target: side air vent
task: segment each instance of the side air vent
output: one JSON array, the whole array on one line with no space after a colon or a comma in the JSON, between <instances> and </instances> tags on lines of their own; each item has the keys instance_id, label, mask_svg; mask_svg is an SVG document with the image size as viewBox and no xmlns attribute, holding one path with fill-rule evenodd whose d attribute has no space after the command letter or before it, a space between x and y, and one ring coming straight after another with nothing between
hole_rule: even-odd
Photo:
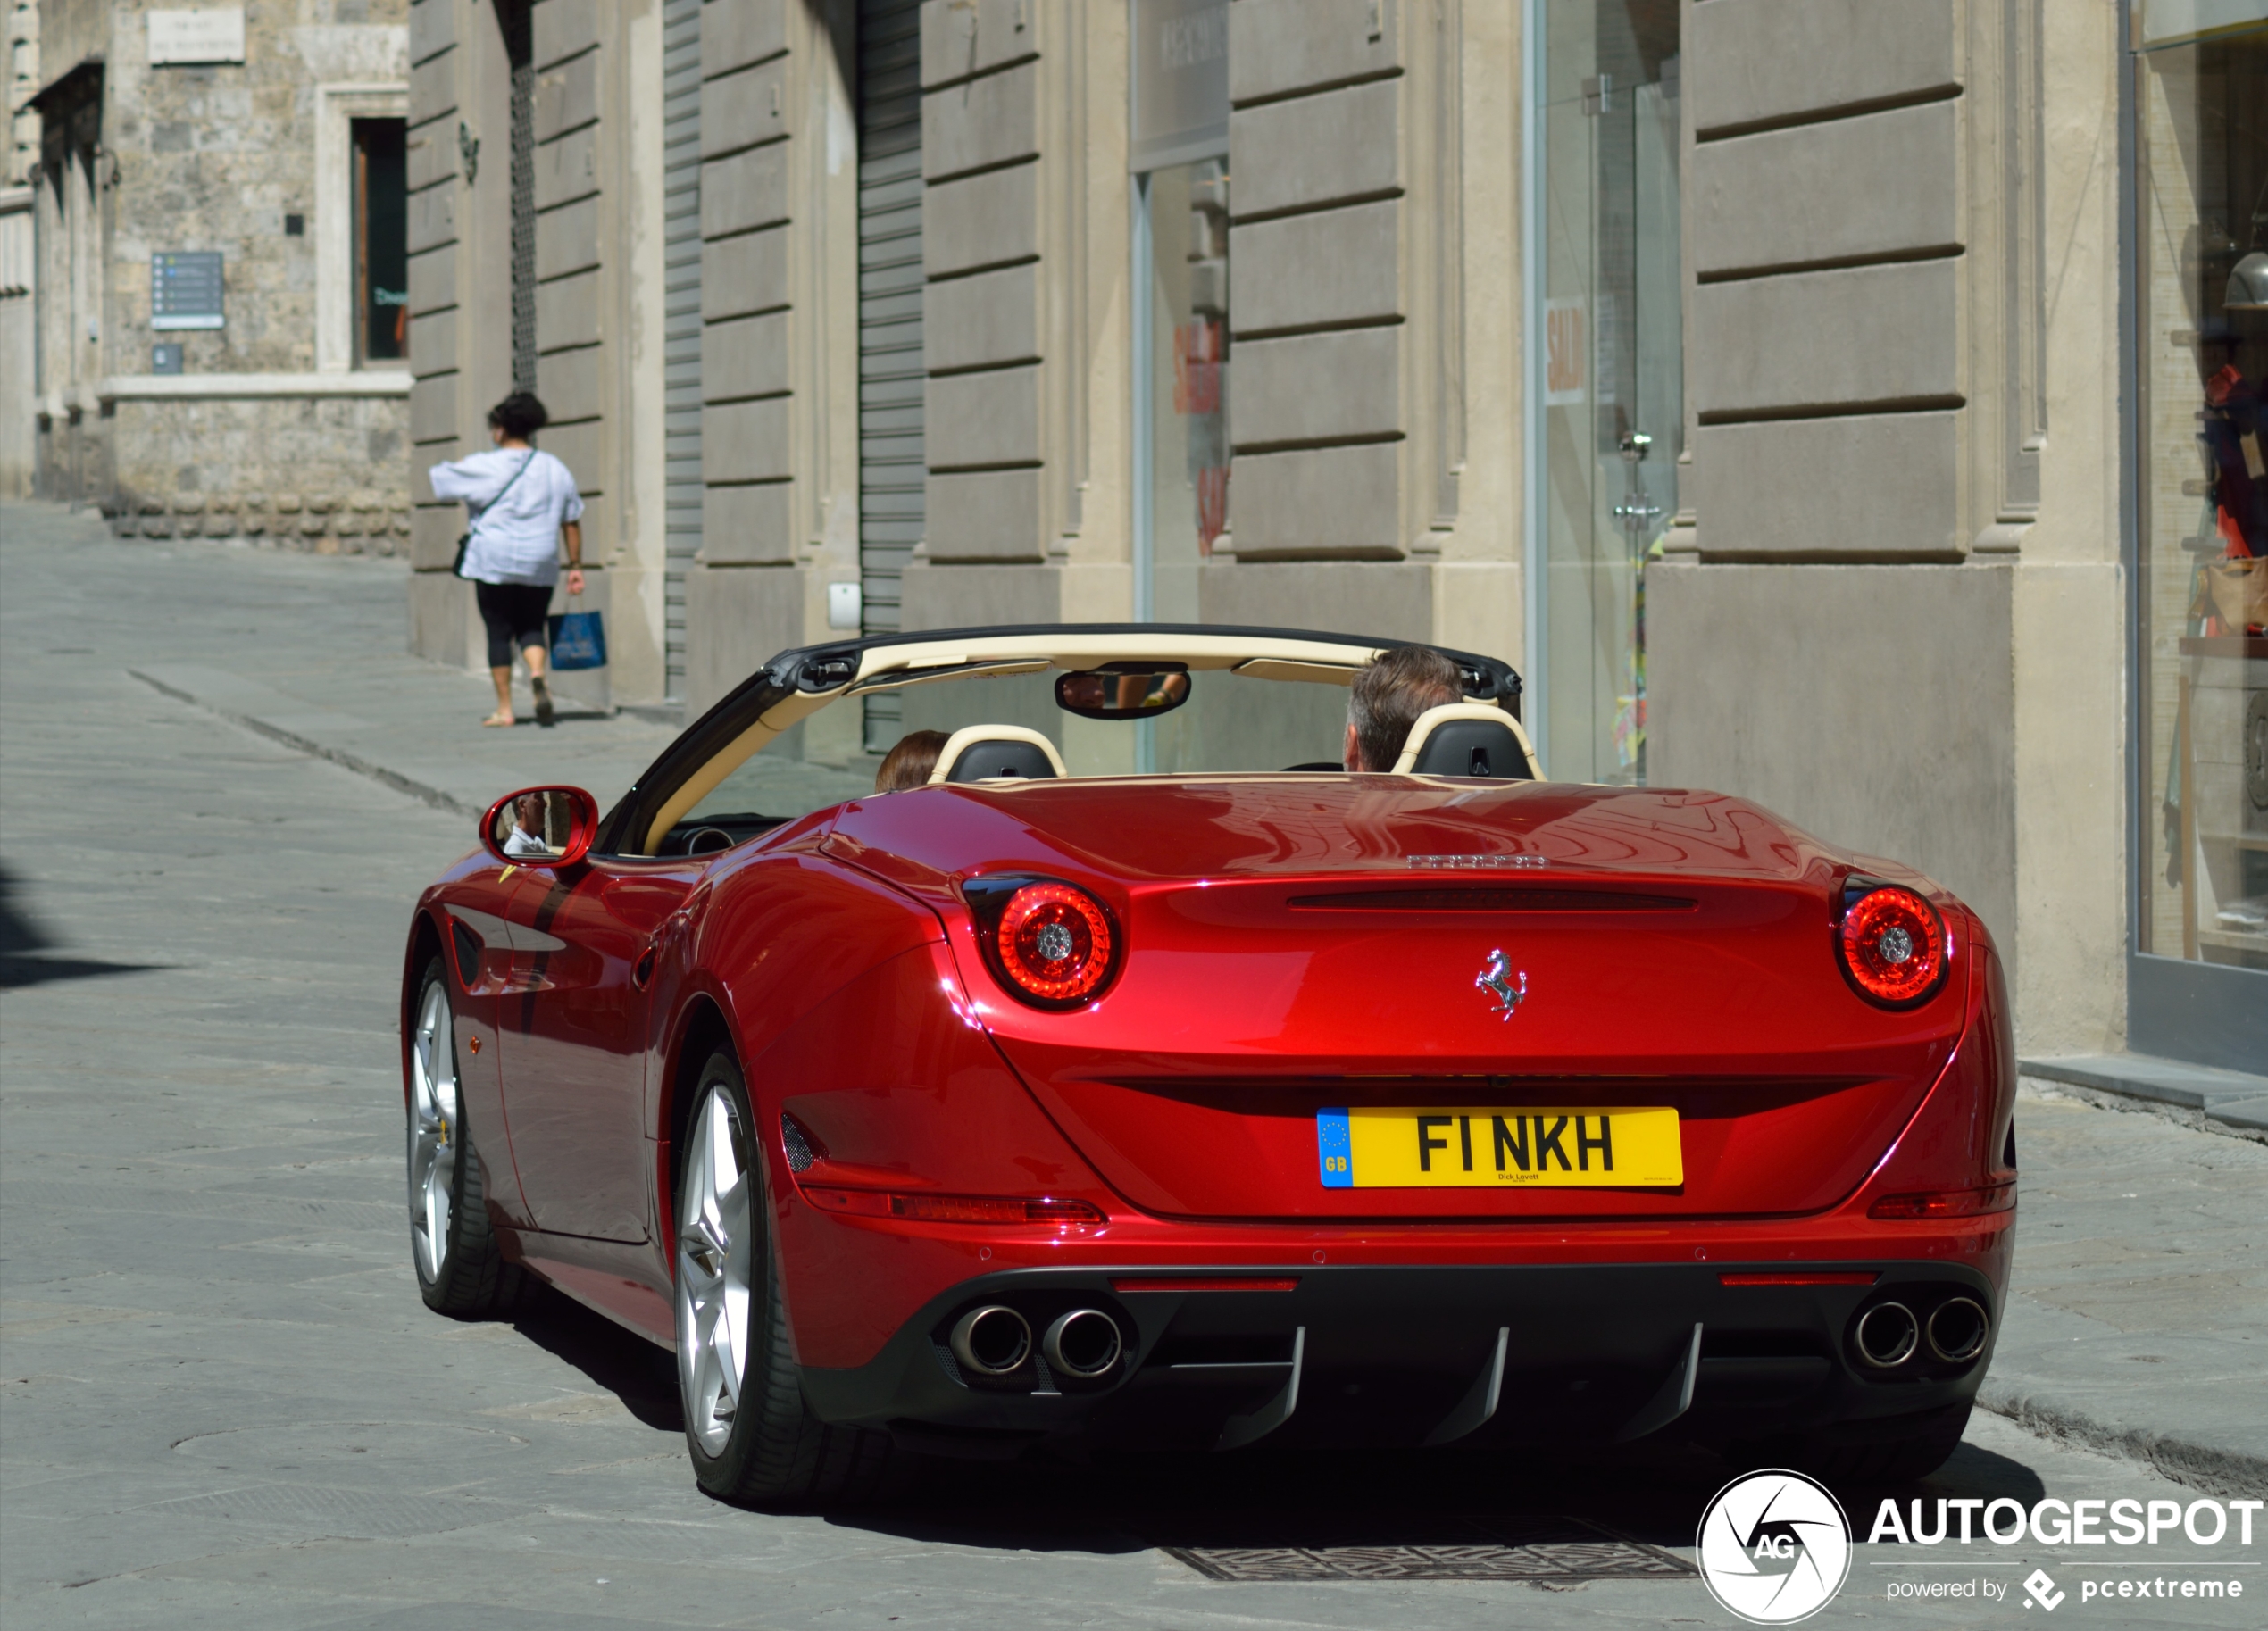
<instances>
[{"instance_id":1,"label":"side air vent","mask_svg":"<svg viewBox=\"0 0 2268 1631\"><path fill-rule=\"evenodd\" d=\"M470 991L480 978L481 943L474 933L461 920L452 919L451 927L459 980L463 988Z\"/></svg>"}]
</instances>

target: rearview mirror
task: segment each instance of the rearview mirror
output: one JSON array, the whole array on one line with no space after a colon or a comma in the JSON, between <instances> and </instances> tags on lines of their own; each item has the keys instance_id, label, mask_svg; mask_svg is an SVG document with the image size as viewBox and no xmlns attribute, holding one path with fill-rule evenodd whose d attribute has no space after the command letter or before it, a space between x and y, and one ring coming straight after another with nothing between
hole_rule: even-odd
<instances>
[{"instance_id":1,"label":"rearview mirror","mask_svg":"<svg viewBox=\"0 0 2268 1631\"><path fill-rule=\"evenodd\" d=\"M1159 715L1181 706L1189 699L1191 678L1183 665L1129 663L1110 665L1096 670L1071 672L1059 677L1055 687L1057 703L1063 710L1081 717L1102 720L1132 720Z\"/></svg>"},{"instance_id":2,"label":"rearview mirror","mask_svg":"<svg viewBox=\"0 0 2268 1631\"><path fill-rule=\"evenodd\" d=\"M596 836L599 812L593 796L580 788L555 786L521 790L496 802L481 820L479 830L482 844L490 854L510 865L555 868L572 866L584 859Z\"/></svg>"}]
</instances>

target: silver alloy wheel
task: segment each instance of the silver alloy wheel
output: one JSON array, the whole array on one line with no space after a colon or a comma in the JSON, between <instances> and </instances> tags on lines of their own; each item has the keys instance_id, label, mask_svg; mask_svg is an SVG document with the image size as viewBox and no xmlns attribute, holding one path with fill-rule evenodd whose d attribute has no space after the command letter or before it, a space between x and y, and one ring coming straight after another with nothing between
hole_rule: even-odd
<instances>
[{"instance_id":1,"label":"silver alloy wheel","mask_svg":"<svg viewBox=\"0 0 2268 1631\"><path fill-rule=\"evenodd\" d=\"M429 1284L440 1280L449 1248L460 1118L451 1011L445 985L438 978L428 986L413 1041L408 1161L408 1200L417 1264Z\"/></svg>"},{"instance_id":2,"label":"silver alloy wheel","mask_svg":"<svg viewBox=\"0 0 2268 1631\"><path fill-rule=\"evenodd\" d=\"M680 1190L675 1301L680 1381L689 1428L706 1454L721 1455L738 1411L749 1352L750 1284L754 1231L746 1141L728 1088L712 1084L696 1114Z\"/></svg>"}]
</instances>

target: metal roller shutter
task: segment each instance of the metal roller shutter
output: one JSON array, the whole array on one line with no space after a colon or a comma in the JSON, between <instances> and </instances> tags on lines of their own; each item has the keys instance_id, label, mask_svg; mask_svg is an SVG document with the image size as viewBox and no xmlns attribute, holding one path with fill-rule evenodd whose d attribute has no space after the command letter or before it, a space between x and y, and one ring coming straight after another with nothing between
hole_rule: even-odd
<instances>
[{"instance_id":1,"label":"metal roller shutter","mask_svg":"<svg viewBox=\"0 0 2268 1631\"><path fill-rule=\"evenodd\" d=\"M664 592L665 695L672 702L683 698L686 670L686 598L688 570L700 544L704 499L701 426L701 395L700 37L702 0L663 0L664 264L664 483L665 531Z\"/></svg>"},{"instance_id":2,"label":"metal roller shutter","mask_svg":"<svg viewBox=\"0 0 2268 1631\"><path fill-rule=\"evenodd\" d=\"M860 558L865 633L899 629L901 575L924 526L924 493L921 196L919 0L860 0L858 40L860 304ZM869 751L886 751L900 734L899 698L892 695L868 699L864 727Z\"/></svg>"}]
</instances>

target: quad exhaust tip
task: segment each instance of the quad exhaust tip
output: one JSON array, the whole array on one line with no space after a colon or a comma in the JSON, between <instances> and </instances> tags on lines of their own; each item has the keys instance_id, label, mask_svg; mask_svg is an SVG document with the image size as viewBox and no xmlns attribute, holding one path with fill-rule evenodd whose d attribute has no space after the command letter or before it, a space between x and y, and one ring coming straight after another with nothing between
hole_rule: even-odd
<instances>
[{"instance_id":1,"label":"quad exhaust tip","mask_svg":"<svg viewBox=\"0 0 2268 1631\"><path fill-rule=\"evenodd\" d=\"M1857 1351L1864 1362L1875 1369L1889 1369L1903 1363L1914 1353L1922 1334L1914 1312L1902 1302L1884 1302L1868 1310L1859 1319L1855 1335Z\"/></svg>"},{"instance_id":2,"label":"quad exhaust tip","mask_svg":"<svg viewBox=\"0 0 2268 1631\"><path fill-rule=\"evenodd\" d=\"M1989 1318L1983 1307L1974 1300L1964 1296L1949 1299L1932 1311L1926 1325L1926 1336L1930 1352L1939 1360L1950 1362L1964 1362L1974 1359L1984 1348L1989 1329Z\"/></svg>"},{"instance_id":3,"label":"quad exhaust tip","mask_svg":"<svg viewBox=\"0 0 2268 1631\"><path fill-rule=\"evenodd\" d=\"M1109 1315L1092 1308L1075 1310L1059 1316L1048 1327L1042 1341L1042 1352L1050 1369L1084 1380L1104 1376L1116 1365L1122 1351L1122 1339L1116 1323Z\"/></svg>"},{"instance_id":4,"label":"quad exhaust tip","mask_svg":"<svg viewBox=\"0 0 2268 1631\"><path fill-rule=\"evenodd\" d=\"M1019 1311L1004 1305L991 1304L970 1311L954 1325L948 1344L955 1358L964 1369L984 1377L997 1377L1012 1374L1023 1365L1032 1351L1032 1336L1030 1324Z\"/></svg>"}]
</instances>

